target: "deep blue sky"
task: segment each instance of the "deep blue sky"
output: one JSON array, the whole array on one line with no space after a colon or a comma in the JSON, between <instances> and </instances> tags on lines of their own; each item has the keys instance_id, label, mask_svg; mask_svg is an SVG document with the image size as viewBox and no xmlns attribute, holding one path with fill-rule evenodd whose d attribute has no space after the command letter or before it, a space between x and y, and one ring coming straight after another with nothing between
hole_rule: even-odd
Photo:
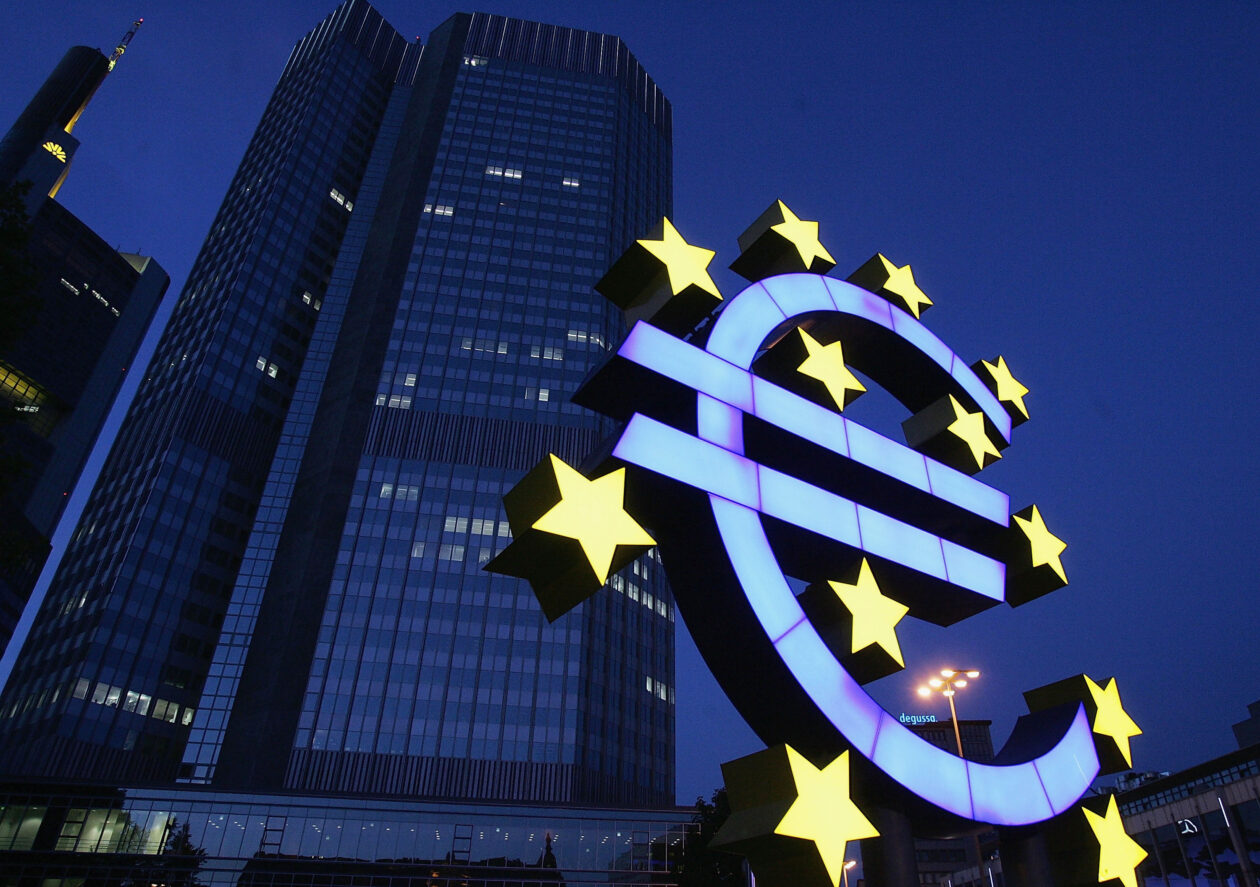
<instances>
[{"instance_id":1,"label":"deep blue sky","mask_svg":"<svg viewBox=\"0 0 1260 887\"><path fill-rule=\"evenodd\" d=\"M979 667L985 675L958 699L964 717L992 717L999 745L1022 709L1021 691L1078 672L1117 677L1129 712L1148 733L1133 743L1140 769L1177 769L1234 747L1230 726L1260 694L1260 558L1255 515L1260 482L1253 449L1260 429L1257 336L1257 173L1260 6L1235 4L483 2L481 9L620 34L674 103L675 223L689 240L717 249L722 268L736 257L735 237L776 197L822 225L822 238L846 274L877 251L911 265L935 304L925 322L968 361L1002 354L1029 389L1032 418L984 480L1011 493L1013 509L1034 502L1069 547L1064 559L1072 586L1018 610L999 608L947 630L923 625L901 631L908 670L875 686L889 711L928 712L912 688L941 664ZM147 22L75 130L83 144L60 200L120 248L151 253L170 271L176 296L293 43L334 6L332 0L299 3L49 2L9 8L0 35L0 125L7 126L69 44L111 47L136 14ZM679 798L686 803L720 783L719 762L759 748L680 631L678 685ZM384 0L377 6L408 35L426 34L455 7ZM724 270L718 280L730 295L739 281Z\"/></svg>"}]
</instances>

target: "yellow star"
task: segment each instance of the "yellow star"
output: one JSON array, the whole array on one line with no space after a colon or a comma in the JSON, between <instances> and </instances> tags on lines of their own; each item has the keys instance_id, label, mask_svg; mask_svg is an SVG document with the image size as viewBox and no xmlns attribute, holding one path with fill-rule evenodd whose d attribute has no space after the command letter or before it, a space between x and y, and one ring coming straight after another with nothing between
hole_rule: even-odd
<instances>
[{"instance_id":1,"label":"yellow star","mask_svg":"<svg viewBox=\"0 0 1260 887\"><path fill-rule=\"evenodd\" d=\"M807 358L798 366L798 371L807 376L822 381L840 411L860 394L866 391L865 387L845 365L841 341L836 341L824 346L802 328L798 329L808 353ZM854 392L852 396L847 395L850 391Z\"/></svg>"},{"instance_id":2,"label":"yellow star","mask_svg":"<svg viewBox=\"0 0 1260 887\"><path fill-rule=\"evenodd\" d=\"M617 545L655 545L654 541L623 508L625 469L619 469L601 477L589 481L580 473L552 454L551 460L561 497L560 501L534 522L534 528L579 541L592 569L601 582L606 582Z\"/></svg>"},{"instance_id":3,"label":"yellow star","mask_svg":"<svg viewBox=\"0 0 1260 887\"><path fill-rule=\"evenodd\" d=\"M904 668L904 661L895 630L896 624L908 613L908 608L881 593L868 563L864 557L861 563L858 580L854 585L829 580L829 585L852 615L852 654L877 643L899 664Z\"/></svg>"},{"instance_id":4,"label":"yellow star","mask_svg":"<svg viewBox=\"0 0 1260 887\"><path fill-rule=\"evenodd\" d=\"M1093 724L1093 732L1112 737L1128 765L1132 767L1130 744L1129 739L1134 736L1141 735L1142 731L1125 711L1122 705L1115 679L1111 679L1105 688L1101 687L1085 675L1087 687L1097 708Z\"/></svg>"},{"instance_id":5,"label":"yellow star","mask_svg":"<svg viewBox=\"0 0 1260 887\"><path fill-rule=\"evenodd\" d=\"M1067 546L1062 540L1050 533L1037 507L1033 505L1030 520L1016 515L1011 515L1030 542L1031 550L1031 562L1033 567L1049 565L1064 583L1068 582L1061 560L1061 555Z\"/></svg>"},{"instance_id":6,"label":"yellow star","mask_svg":"<svg viewBox=\"0 0 1260 887\"><path fill-rule=\"evenodd\" d=\"M772 226L771 229L793 244L801 258L805 268L809 269L815 258L821 258L835 266L835 261L819 241L819 222L800 220L781 200L777 202L784 221Z\"/></svg>"},{"instance_id":7,"label":"yellow star","mask_svg":"<svg viewBox=\"0 0 1260 887\"><path fill-rule=\"evenodd\" d=\"M1023 401L1023 397L1029 393L1028 389L1014 378L1005 362L1004 357L998 356L996 366L986 361L982 361L983 366L988 370L996 386L996 395L1000 401L1011 404L1027 419L1029 414L1026 406Z\"/></svg>"},{"instance_id":8,"label":"yellow star","mask_svg":"<svg viewBox=\"0 0 1260 887\"><path fill-rule=\"evenodd\" d=\"M798 796L775 828L775 834L813 841L833 884L838 886L841 882L847 842L880 836L879 832L851 800L849 794L848 751L843 753L821 770L816 769L810 762L788 746L787 756Z\"/></svg>"},{"instance_id":9,"label":"yellow star","mask_svg":"<svg viewBox=\"0 0 1260 887\"><path fill-rule=\"evenodd\" d=\"M880 259L888 276L888 280L883 285L882 289L899 297L913 316L918 318L924 308L932 306L933 302L916 284L910 264L899 267L879 253Z\"/></svg>"},{"instance_id":10,"label":"yellow star","mask_svg":"<svg viewBox=\"0 0 1260 887\"><path fill-rule=\"evenodd\" d=\"M984 416L982 412L970 413L960 404L954 396L949 395L955 417L954 421L946 428L967 445L979 468L983 469L986 465L985 456L990 455L1000 459L1000 453L989 438L984 426Z\"/></svg>"},{"instance_id":11,"label":"yellow star","mask_svg":"<svg viewBox=\"0 0 1260 887\"><path fill-rule=\"evenodd\" d=\"M687 243L668 219L664 217L662 240L641 239L637 242L666 266L673 295L678 295L691 284L721 299L720 292L706 269L716 252Z\"/></svg>"},{"instance_id":12,"label":"yellow star","mask_svg":"<svg viewBox=\"0 0 1260 887\"><path fill-rule=\"evenodd\" d=\"M1137 887L1136 868L1148 855L1125 831L1123 822L1114 795L1109 797L1105 816L1100 816L1085 808L1081 808L1099 844L1099 861L1098 880L1099 884L1112 879L1119 879L1125 887Z\"/></svg>"}]
</instances>

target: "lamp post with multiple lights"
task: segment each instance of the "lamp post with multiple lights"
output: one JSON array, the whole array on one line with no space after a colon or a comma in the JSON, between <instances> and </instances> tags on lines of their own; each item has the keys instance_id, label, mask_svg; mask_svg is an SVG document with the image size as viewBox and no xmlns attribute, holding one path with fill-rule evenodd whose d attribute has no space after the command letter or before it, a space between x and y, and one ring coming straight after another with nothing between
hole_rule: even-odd
<instances>
[{"instance_id":1,"label":"lamp post with multiple lights","mask_svg":"<svg viewBox=\"0 0 1260 887\"><path fill-rule=\"evenodd\" d=\"M932 677L926 686L919 686L918 691L920 696L926 697L935 692L939 692L948 699L957 746L957 752L960 758L965 758L954 698L956 690L966 687L969 681L978 677L981 673L975 669L959 669L945 668L940 671L940 677Z\"/></svg>"},{"instance_id":2,"label":"lamp post with multiple lights","mask_svg":"<svg viewBox=\"0 0 1260 887\"><path fill-rule=\"evenodd\" d=\"M980 673L978 669L963 669L945 668L940 670L939 677L930 678L925 686L920 686L917 691L920 696L927 697L937 691L948 700L956 742L958 757L965 758L954 698L957 689L965 688L971 680L979 677ZM973 835L978 874L983 865L983 858L978 835Z\"/></svg>"}]
</instances>

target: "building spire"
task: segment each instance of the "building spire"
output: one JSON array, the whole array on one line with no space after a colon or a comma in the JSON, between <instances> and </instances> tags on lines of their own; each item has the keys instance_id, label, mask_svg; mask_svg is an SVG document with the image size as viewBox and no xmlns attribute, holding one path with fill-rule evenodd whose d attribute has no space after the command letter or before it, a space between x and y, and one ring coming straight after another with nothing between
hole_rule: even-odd
<instances>
[{"instance_id":1,"label":"building spire","mask_svg":"<svg viewBox=\"0 0 1260 887\"><path fill-rule=\"evenodd\" d=\"M117 61L124 53L139 27L143 24L143 17L133 21L130 29L125 33L112 53L109 57L109 70L112 71Z\"/></svg>"}]
</instances>

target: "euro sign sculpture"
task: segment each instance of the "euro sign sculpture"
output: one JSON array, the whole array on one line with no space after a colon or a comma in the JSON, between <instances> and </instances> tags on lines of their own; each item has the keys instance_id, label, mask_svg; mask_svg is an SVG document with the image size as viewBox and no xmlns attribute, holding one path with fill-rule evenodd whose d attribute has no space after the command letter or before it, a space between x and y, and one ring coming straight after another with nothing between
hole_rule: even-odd
<instances>
[{"instance_id":1,"label":"euro sign sculpture","mask_svg":"<svg viewBox=\"0 0 1260 887\"><path fill-rule=\"evenodd\" d=\"M945 626L1003 602L1019 606L1067 584L1062 541L1051 533L1036 505L1011 513L1008 496L975 477L1010 444L1013 427L1027 419L1023 387L1001 358L968 365L918 319L930 303L908 268L877 254L844 281L826 275L835 263L818 238L818 228L777 201L739 239L742 254L731 267L752 283L725 302L706 269L715 253L686 242L668 220L619 259L596 289L622 307L633 326L614 353L589 376L573 400L623 423L613 439L578 470L550 455L504 499L514 540L487 568L529 579L548 618L556 619L603 586L610 573L657 544L679 608L701 652L737 709L771 749L724 767L734 813L718 842L747 854L759 879L773 883L841 881L846 842L879 836L862 809L892 796L924 835L962 834L984 825L1030 827L1073 809L1099 772L1129 766L1129 738L1140 732L1121 707L1114 680L1105 688L1082 675L1025 694L1031 710L993 762L972 761L933 745L882 708L862 686L905 666L895 627L905 615ZM845 417L843 410L866 391L856 369L908 410L902 444Z\"/></svg>"}]
</instances>

